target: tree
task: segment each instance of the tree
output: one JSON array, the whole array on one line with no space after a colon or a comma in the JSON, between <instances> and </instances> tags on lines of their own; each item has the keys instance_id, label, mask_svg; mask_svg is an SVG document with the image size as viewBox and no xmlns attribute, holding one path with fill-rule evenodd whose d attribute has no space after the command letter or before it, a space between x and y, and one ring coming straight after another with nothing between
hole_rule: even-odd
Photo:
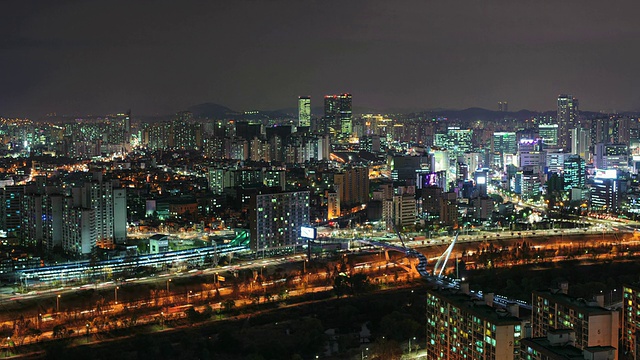
<instances>
[{"instance_id":1,"label":"tree","mask_svg":"<svg viewBox=\"0 0 640 360\"><path fill-rule=\"evenodd\" d=\"M225 311L229 312L235 308L235 300L231 299L226 299L228 300L223 301L222 305Z\"/></svg>"},{"instance_id":2,"label":"tree","mask_svg":"<svg viewBox=\"0 0 640 360\"><path fill-rule=\"evenodd\" d=\"M336 295L339 298L346 294L348 291L348 280L347 276L343 275L339 275L335 277L334 282L333 288Z\"/></svg>"}]
</instances>

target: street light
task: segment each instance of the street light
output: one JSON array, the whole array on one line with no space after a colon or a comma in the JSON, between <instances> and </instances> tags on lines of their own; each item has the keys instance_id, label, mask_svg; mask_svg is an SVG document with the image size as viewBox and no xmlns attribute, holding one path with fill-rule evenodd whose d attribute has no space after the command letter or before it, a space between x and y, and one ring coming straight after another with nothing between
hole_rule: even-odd
<instances>
[{"instance_id":1,"label":"street light","mask_svg":"<svg viewBox=\"0 0 640 360\"><path fill-rule=\"evenodd\" d=\"M61 295L59 293L56 298L56 313L60 312L59 311L59 307L60 299Z\"/></svg>"},{"instance_id":2,"label":"street light","mask_svg":"<svg viewBox=\"0 0 640 360\"><path fill-rule=\"evenodd\" d=\"M114 288L115 296L115 303L117 306L118 302L118 292L119 286L117 286Z\"/></svg>"},{"instance_id":3,"label":"street light","mask_svg":"<svg viewBox=\"0 0 640 360\"><path fill-rule=\"evenodd\" d=\"M366 359L364 358L368 358L368 353L365 357L365 352L368 352L369 348L365 348L365 350L361 351L361 360Z\"/></svg>"},{"instance_id":4,"label":"street light","mask_svg":"<svg viewBox=\"0 0 640 360\"><path fill-rule=\"evenodd\" d=\"M163 331L164 328L164 312L161 312L161 327Z\"/></svg>"},{"instance_id":5,"label":"street light","mask_svg":"<svg viewBox=\"0 0 640 360\"><path fill-rule=\"evenodd\" d=\"M169 285L172 280L173 279L168 279L166 283L166 287L167 295L169 294L169 289L170 291Z\"/></svg>"},{"instance_id":6,"label":"street light","mask_svg":"<svg viewBox=\"0 0 640 360\"><path fill-rule=\"evenodd\" d=\"M413 339L415 342L416 338L417 337L412 337L414 338L410 338L409 341L408 352L410 353L412 348L411 345L411 340Z\"/></svg>"}]
</instances>

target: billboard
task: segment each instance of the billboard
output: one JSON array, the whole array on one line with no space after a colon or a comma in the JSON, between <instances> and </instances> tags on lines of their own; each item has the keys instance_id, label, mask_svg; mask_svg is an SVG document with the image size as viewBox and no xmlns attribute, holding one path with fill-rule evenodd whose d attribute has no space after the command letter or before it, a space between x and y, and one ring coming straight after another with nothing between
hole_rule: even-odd
<instances>
[{"instance_id":1,"label":"billboard","mask_svg":"<svg viewBox=\"0 0 640 360\"><path fill-rule=\"evenodd\" d=\"M317 235L317 232L315 228L308 226L302 226L300 229L300 235L302 238L309 239L316 239Z\"/></svg>"},{"instance_id":2,"label":"billboard","mask_svg":"<svg viewBox=\"0 0 640 360\"><path fill-rule=\"evenodd\" d=\"M595 178L602 179L617 179L617 170L615 169L596 169Z\"/></svg>"}]
</instances>

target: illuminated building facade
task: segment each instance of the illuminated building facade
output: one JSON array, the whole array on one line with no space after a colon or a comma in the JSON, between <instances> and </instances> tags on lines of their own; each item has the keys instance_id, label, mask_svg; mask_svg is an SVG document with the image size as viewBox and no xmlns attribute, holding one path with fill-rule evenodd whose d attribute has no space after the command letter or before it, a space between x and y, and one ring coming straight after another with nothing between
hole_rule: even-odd
<instances>
[{"instance_id":1,"label":"illuminated building facade","mask_svg":"<svg viewBox=\"0 0 640 360\"><path fill-rule=\"evenodd\" d=\"M622 350L631 358L637 359L640 355L640 286L637 284L633 285L623 285L622 320Z\"/></svg>"},{"instance_id":2,"label":"illuminated building facade","mask_svg":"<svg viewBox=\"0 0 640 360\"><path fill-rule=\"evenodd\" d=\"M475 359L498 359L505 360L518 359L520 348L519 343L522 337L522 321L505 310L499 311L493 307L492 294L486 294L486 301L479 300L462 291L446 289L437 290L427 289L427 321L426 358L442 360Z\"/></svg>"},{"instance_id":3,"label":"illuminated building facade","mask_svg":"<svg viewBox=\"0 0 640 360\"><path fill-rule=\"evenodd\" d=\"M249 202L249 220L251 236L250 249L257 253L274 252L282 250L291 249L300 244L299 237L300 227L310 223L310 191L286 192L265 192L259 191L251 195Z\"/></svg>"},{"instance_id":4,"label":"illuminated building facade","mask_svg":"<svg viewBox=\"0 0 640 360\"><path fill-rule=\"evenodd\" d=\"M573 298L562 292L544 291L534 291L532 295L532 338L545 337L549 330L570 329L575 330L575 347L582 350L589 347L598 346L618 348L619 313L615 310L609 310L596 303L587 302L583 299Z\"/></svg>"},{"instance_id":5,"label":"illuminated building facade","mask_svg":"<svg viewBox=\"0 0 640 360\"><path fill-rule=\"evenodd\" d=\"M578 125L578 100L571 95L565 94L558 95L557 104L557 114L558 136L558 146L564 149L568 149L570 144L570 130Z\"/></svg>"},{"instance_id":6,"label":"illuminated building facade","mask_svg":"<svg viewBox=\"0 0 640 360\"><path fill-rule=\"evenodd\" d=\"M298 99L298 126L303 127L311 127L311 98L308 96L300 96Z\"/></svg>"}]
</instances>

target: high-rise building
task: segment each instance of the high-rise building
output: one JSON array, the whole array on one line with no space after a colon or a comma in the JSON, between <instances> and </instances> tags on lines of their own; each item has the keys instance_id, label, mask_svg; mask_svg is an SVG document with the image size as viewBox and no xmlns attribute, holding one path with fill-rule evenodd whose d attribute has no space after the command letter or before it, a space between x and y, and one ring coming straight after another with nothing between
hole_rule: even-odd
<instances>
[{"instance_id":1,"label":"high-rise building","mask_svg":"<svg viewBox=\"0 0 640 360\"><path fill-rule=\"evenodd\" d=\"M595 146L594 157L594 166L598 169L608 169L627 168L629 165L628 146L624 144L608 144L600 143Z\"/></svg>"},{"instance_id":2,"label":"high-rise building","mask_svg":"<svg viewBox=\"0 0 640 360\"><path fill-rule=\"evenodd\" d=\"M531 171L521 171L516 174L516 184L519 184L520 188L515 191L516 193L520 193L524 199L533 199L540 195L540 180L538 174Z\"/></svg>"},{"instance_id":3,"label":"high-rise building","mask_svg":"<svg viewBox=\"0 0 640 360\"><path fill-rule=\"evenodd\" d=\"M311 127L311 98L308 96L300 96L298 99L298 126L303 127Z\"/></svg>"},{"instance_id":4,"label":"high-rise building","mask_svg":"<svg viewBox=\"0 0 640 360\"><path fill-rule=\"evenodd\" d=\"M441 133L435 134L434 145L448 150L451 159L455 159L463 154L472 150L473 129L460 129L460 127L454 126L448 128L446 133Z\"/></svg>"},{"instance_id":5,"label":"high-rise building","mask_svg":"<svg viewBox=\"0 0 640 360\"><path fill-rule=\"evenodd\" d=\"M385 207L387 211L391 209L391 214L385 214L383 209L383 216L386 220L388 225L387 228L392 230L393 226L390 221L394 223L398 228L415 226L417 212L416 205L415 195L409 194L403 194L401 195L394 195L392 200L384 200L392 202L391 207L387 206Z\"/></svg>"},{"instance_id":6,"label":"high-rise building","mask_svg":"<svg viewBox=\"0 0 640 360\"><path fill-rule=\"evenodd\" d=\"M341 133L344 135L350 135L353 131L352 105L352 95L347 93L340 95L340 119Z\"/></svg>"},{"instance_id":7,"label":"high-rise building","mask_svg":"<svg viewBox=\"0 0 640 360\"><path fill-rule=\"evenodd\" d=\"M558 124L538 124L538 130L540 138L542 138L544 144L550 146L554 146L554 147L558 145Z\"/></svg>"},{"instance_id":8,"label":"high-rise building","mask_svg":"<svg viewBox=\"0 0 640 360\"><path fill-rule=\"evenodd\" d=\"M21 218L22 203L25 191L25 187L22 185L10 185L0 189L0 230L4 231L8 237L17 237L21 236L22 223Z\"/></svg>"},{"instance_id":9,"label":"high-rise building","mask_svg":"<svg viewBox=\"0 0 640 360\"><path fill-rule=\"evenodd\" d=\"M467 290L442 289L427 289L426 324L427 331L426 348L426 358L435 360L492 359L510 360L519 358L520 347L519 343L523 336L523 322L517 316L515 310L511 313L503 309L493 308L493 294L485 294L485 302L469 295ZM462 283L461 288L468 289L468 284Z\"/></svg>"},{"instance_id":10,"label":"high-rise building","mask_svg":"<svg viewBox=\"0 0 640 360\"><path fill-rule=\"evenodd\" d=\"M564 190L569 191L574 188L583 188L585 185L586 172L585 171L585 163L584 159L576 155L572 155L567 158L565 158L563 166L563 176Z\"/></svg>"},{"instance_id":11,"label":"high-rise building","mask_svg":"<svg viewBox=\"0 0 640 360\"><path fill-rule=\"evenodd\" d=\"M309 224L310 218L310 191L286 192L266 192L259 191L250 197L249 212L249 221L251 234L250 247L255 253L273 252L292 248L303 243L299 240L300 227Z\"/></svg>"},{"instance_id":12,"label":"high-rise building","mask_svg":"<svg viewBox=\"0 0 640 360\"><path fill-rule=\"evenodd\" d=\"M591 144L590 130L578 127L571 129L571 153L579 156L586 161L589 161L590 157L589 149Z\"/></svg>"},{"instance_id":13,"label":"high-rise building","mask_svg":"<svg viewBox=\"0 0 640 360\"><path fill-rule=\"evenodd\" d=\"M63 229L64 225L63 220L63 211L65 202L64 196L60 194L52 194L44 197L43 202L43 234L42 247L45 252L52 252L55 247L62 247Z\"/></svg>"},{"instance_id":14,"label":"high-rise building","mask_svg":"<svg viewBox=\"0 0 640 360\"><path fill-rule=\"evenodd\" d=\"M123 244L126 242L127 216L127 210L126 189L122 188L114 188L113 191L113 238L116 244Z\"/></svg>"},{"instance_id":15,"label":"high-rise building","mask_svg":"<svg viewBox=\"0 0 640 360\"><path fill-rule=\"evenodd\" d=\"M574 346L576 340L575 331L568 328L567 329L551 330L547 330L547 337L529 338L521 339L521 348L520 359L527 360L565 360L569 359L582 360L586 359L593 360L612 360L616 359L616 348L609 346L597 346L580 349Z\"/></svg>"},{"instance_id":16,"label":"high-rise building","mask_svg":"<svg viewBox=\"0 0 640 360\"><path fill-rule=\"evenodd\" d=\"M576 155L572 155L564 159L563 170L563 176L564 190L569 191L573 188L584 188L586 175L585 168L585 161L580 157Z\"/></svg>"},{"instance_id":17,"label":"high-rise building","mask_svg":"<svg viewBox=\"0 0 640 360\"><path fill-rule=\"evenodd\" d=\"M63 211L62 246L65 252L85 256L91 254L97 245L96 241L98 236L96 226L96 220L95 211L91 209L74 206L72 198L68 198Z\"/></svg>"},{"instance_id":18,"label":"high-rise building","mask_svg":"<svg viewBox=\"0 0 640 360\"><path fill-rule=\"evenodd\" d=\"M585 302L584 300L571 297L562 292L544 291L534 291L532 295L532 338L546 337L548 330L569 329L574 329L576 341L574 347L583 350L589 347L597 346L618 348L619 313L615 310L603 309L602 304Z\"/></svg>"},{"instance_id":19,"label":"high-rise building","mask_svg":"<svg viewBox=\"0 0 640 360\"><path fill-rule=\"evenodd\" d=\"M640 356L640 310L640 285L636 284L623 286L622 321L622 349L629 359L638 359Z\"/></svg>"},{"instance_id":20,"label":"high-rise building","mask_svg":"<svg viewBox=\"0 0 640 360\"><path fill-rule=\"evenodd\" d=\"M617 212L620 208L623 191L620 186L624 183L617 179L617 170L607 170L605 171L598 171L595 176L591 188L591 209L595 211L612 212Z\"/></svg>"},{"instance_id":21,"label":"high-rise building","mask_svg":"<svg viewBox=\"0 0 640 360\"><path fill-rule=\"evenodd\" d=\"M327 191L327 220L331 220L340 217L340 200L337 192L333 191Z\"/></svg>"},{"instance_id":22,"label":"high-rise building","mask_svg":"<svg viewBox=\"0 0 640 360\"><path fill-rule=\"evenodd\" d=\"M353 168L347 169L345 171L334 175L334 179L335 189L339 196L340 204L345 205L353 205L366 204L369 200L369 171L367 167L357 167Z\"/></svg>"},{"instance_id":23,"label":"high-rise building","mask_svg":"<svg viewBox=\"0 0 640 360\"><path fill-rule=\"evenodd\" d=\"M516 154L517 150L516 133L514 132L494 132L492 139L492 152L497 153L503 153Z\"/></svg>"},{"instance_id":24,"label":"high-rise building","mask_svg":"<svg viewBox=\"0 0 640 360\"><path fill-rule=\"evenodd\" d=\"M571 95L565 94L558 95L557 104L557 113L558 135L558 146L564 149L568 149L570 145L570 129L575 128L578 124L578 100Z\"/></svg>"},{"instance_id":25,"label":"high-rise building","mask_svg":"<svg viewBox=\"0 0 640 360\"><path fill-rule=\"evenodd\" d=\"M348 93L346 93L339 95L326 95L324 98L324 119L322 129L325 133L332 133L337 134L350 135L352 131L352 95Z\"/></svg>"},{"instance_id":26,"label":"high-rise building","mask_svg":"<svg viewBox=\"0 0 640 360\"><path fill-rule=\"evenodd\" d=\"M491 152L492 154L491 165L500 168L504 168L504 158L505 154L517 154L517 149L516 132L493 132L491 147L492 145ZM474 168L470 169L474 171Z\"/></svg>"}]
</instances>

